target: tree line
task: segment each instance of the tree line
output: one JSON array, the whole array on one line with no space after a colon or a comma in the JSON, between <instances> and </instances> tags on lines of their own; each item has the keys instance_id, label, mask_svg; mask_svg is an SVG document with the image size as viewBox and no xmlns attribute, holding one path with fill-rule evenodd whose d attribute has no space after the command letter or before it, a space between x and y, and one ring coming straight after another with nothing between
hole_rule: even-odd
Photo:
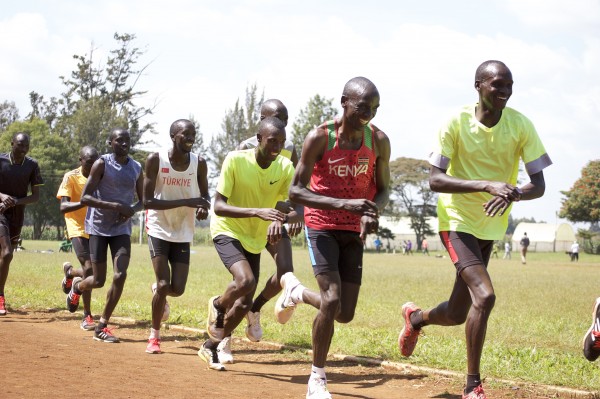
<instances>
[{"instance_id":1,"label":"tree line","mask_svg":"<svg viewBox=\"0 0 600 399\"><path fill-rule=\"evenodd\" d=\"M29 93L30 111L22 118L14 102L7 100L0 103L0 152L9 151L11 138L17 131L30 134L32 144L29 155L38 161L45 183L41 190L39 202L26 208L26 223L33 225L33 239L39 239L48 227L56 227L56 238L62 240L64 223L55 196L65 172L76 167L79 149L86 145L93 145L102 153L106 148L106 140L111 129L118 126L128 128L132 141L132 157L143 164L148 153L135 148L153 143L157 133L151 118L158 105L144 107L139 105L139 99L149 93L138 86L151 64L140 65L140 59L146 52L135 44L136 34L114 33L115 46L103 61L98 59L93 45L85 55L73 55L76 67L67 75L59 76L64 90L60 95L48 97L35 91ZM425 236L434 234L426 219L436 216L437 195L429 189L429 163L424 160L401 157L390 162L392 201L383 214L390 217L409 217L419 245ZM215 182L226 154L237 147L240 142L257 133L264 91L260 92L256 83L246 87L244 101L237 99L232 107L225 111L221 125L221 131L212 135L207 144L200 129L200 123L192 114L187 117L195 124L198 134L193 151L207 158L211 170L210 179ZM599 218L598 211L600 160L585 168L583 178L569 191L565 191L561 216L573 221L585 221L597 226ZM316 94L306 104L288 130L299 154L305 137L311 129L338 113L332 99Z\"/></svg>"}]
</instances>

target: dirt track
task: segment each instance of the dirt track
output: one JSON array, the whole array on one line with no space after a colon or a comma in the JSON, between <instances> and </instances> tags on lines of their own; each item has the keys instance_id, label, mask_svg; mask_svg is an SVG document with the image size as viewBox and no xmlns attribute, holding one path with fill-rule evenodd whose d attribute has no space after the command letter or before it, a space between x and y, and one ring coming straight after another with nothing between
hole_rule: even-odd
<instances>
[{"instance_id":1,"label":"dirt track","mask_svg":"<svg viewBox=\"0 0 600 399\"><path fill-rule=\"evenodd\" d=\"M226 372L210 371L196 354L202 340L196 334L162 329L162 355L151 355L144 353L149 325L121 320L111 326L119 327L113 332L122 340L120 344L108 344L94 341L91 333L79 329L80 315L61 311L35 312L24 310L14 310L0 319L0 348L3 376L0 386L0 399L23 398L90 397L125 398L304 398L310 365L308 355L279 350L264 344L254 344L236 338L233 347L236 364L228 365ZM396 398L411 399L432 398L461 399L462 380L454 378L375 366L362 366L352 362L332 359L328 361L327 370L329 389L335 399L348 398ZM493 389L486 387L487 398L573 398L573 394L535 391L498 386Z\"/></svg>"}]
</instances>

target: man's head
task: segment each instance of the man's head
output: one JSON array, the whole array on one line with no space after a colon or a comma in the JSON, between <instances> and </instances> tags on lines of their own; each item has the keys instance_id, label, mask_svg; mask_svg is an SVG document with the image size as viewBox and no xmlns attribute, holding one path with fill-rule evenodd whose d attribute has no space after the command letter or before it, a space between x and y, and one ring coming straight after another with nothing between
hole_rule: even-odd
<instances>
[{"instance_id":1,"label":"man's head","mask_svg":"<svg viewBox=\"0 0 600 399\"><path fill-rule=\"evenodd\" d=\"M259 129L257 135L257 137L259 144L257 148L262 158L267 160L274 161L284 147L286 138L285 123L281 120L275 117L265 117L259 124Z\"/></svg>"},{"instance_id":2,"label":"man's head","mask_svg":"<svg viewBox=\"0 0 600 399\"><path fill-rule=\"evenodd\" d=\"M375 117L380 101L379 93L375 85L368 79L364 77L355 77L347 82L344 87L341 102L344 118L353 126L357 128L366 125Z\"/></svg>"},{"instance_id":3,"label":"man's head","mask_svg":"<svg viewBox=\"0 0 600 399\"><path fill-rule=\"evenodd\" d=\"M184 119L179 119L172 123L170 129L170 136L173 143L173 147L179 151L188 153L191 152L196 139L196 135L197 133L194 124L190 120Z\"/></svg>"},{"instance_id":4,"label":"man's head","mask_svg":"<svg viewBox=\"0 0 600 399\"><path fill-rule=\"evenodd\" d=\"M284 104L280 100L276 99L271 99L264 101L261 107L261 112L260 119L262 120L268 117L274 117L279 119L284 122L284 126L287 126L288 120L288 111Z\"/></svg>"},{"instance_id":5,"label":"man's head","mask_svg":"<svg viewBox=\"0 0 600 399\"><path fill-rule=\"evenodd\" d=\"M128 130L124 128L114 128L109 135L109 139L107 141L107 145L110 146L114 154L118 156L126 156L129 152L131 144L130 140L130 134Z\"/></svg>"},{"instance_id":6,"label":"man's head","mask_svg":"<svg viewBox=\"0 0 600 399\"><path fill-rule=\"evenodd\" d=\"M79 159L82 170L83 177L88 177L90 173L91 168L95 161L99 158L99 154L95 148L91 146L85 146L80 150Z\"/></svg>"},{"instance_id":7,"label":"man's head","mask_svg":"<svg viewBox=\"0 0 600 399\"><path fill-rule=\"evenodd\" d=\"M14 159L22 160L29 151L30 141L29 135L23 132L19 132L14 134L11 140L11 152Z\"/></svg>"},{"instance_id":8,"label":"man's head","mask_svg":"<svg viewBox=\"0 0 600 399\"><path fill-rule=\"evenodd\" d=\"M475 81L474 85L479 94L479 104L487 110L501 110L505 108L507 102L512 94L513 79L511 71L503 62L495 60L489 60L484 62L477 68L475 76Z\"/></svg>"}]
</instances>

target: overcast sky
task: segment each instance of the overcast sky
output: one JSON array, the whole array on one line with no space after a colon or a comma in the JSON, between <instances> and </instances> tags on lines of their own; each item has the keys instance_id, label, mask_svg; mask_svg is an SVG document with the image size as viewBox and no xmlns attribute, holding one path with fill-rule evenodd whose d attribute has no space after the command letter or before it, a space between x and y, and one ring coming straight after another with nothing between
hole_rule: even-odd
<instances>
[{"instance_id":1,"label":"overcast sky","mask_svg":"<svg viewBox=\"0 0 600 399\"><path fill-rule=\"evenodd\" d=\"M391 137L392 157L427 158L438 128L458 107L478 100L473 85L474 70L486 59L501 59L512 69L515 85L509 105L531 118L554 164L545 170L547 192L543 198L514 205L513 217L532 217L554 224L561 202L560 190L569 190L588 161L600 158L600 2L596 0L573 0L569 2L555 0L421 1L335 1L317 0L291 1L259 0L237 1L79 1L63 0L54 2L21 0L3 3L0 13L0 101L14 101L23 117L30 111L28 93L34 90L48 98L61 94L60 75L68 75L76 65L72 55L89 53L92 43L99 61L115 46L114 32L136 34L136 44L147 51L139 64L151 64L136 87L149 92L140 105L159 104L149 120L166 140L171 121L194 114L207 141L220 130L223 114L239 99L243 102L246 86L255 83L267 98L279 98L288 106L291 122L315 93L333 99L337 108L344 83L354 76L366 76L378 86L382 102L374 123Z\"/></svg>"}]
</instances>

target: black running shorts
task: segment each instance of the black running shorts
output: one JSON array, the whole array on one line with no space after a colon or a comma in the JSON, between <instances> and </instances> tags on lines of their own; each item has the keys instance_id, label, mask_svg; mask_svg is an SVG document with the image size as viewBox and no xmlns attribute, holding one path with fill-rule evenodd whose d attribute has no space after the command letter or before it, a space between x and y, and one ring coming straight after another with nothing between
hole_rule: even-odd
<instances>
[{"instance_id":1,"label":"black running shorts","mask_svg":"<svg viewBox=\"0 0 600 399\"><path fill-rule=\"evenodd\" d=\"M177 263L190 264L190 243L171 242L154 237L148 235L148 242L151 258L158 256L166 256L171 265Z\"/></svg>"},{"instance_id":2,"label":"black running shorts","mask_svg":"<svg viewBox=\"0 0 600 399\"><path fill-rule=\"evenodd\" d=\"M481 240L470 234L462 232L447 231L443 231L438 234L449 255L451 260L455 266L459 275L465 268L476 265L480 265L487 267L493 247L493 240Z\"/></svg>"},{"instance_id":3,"label":"black running shorts","mask_svg":"<svg viewBox=\"0 0 600 399\"><path fill-rule=\"evenodd\" d=\"M129 235L107 236L90 235L89 242L90 253L91 261L94 263L102 263L107 261L107 250L110 245L112 259L115 259L120 256L125 256L130 257L131 253L131 243Z\"/></svg>"},{"instance_id":4,"label":"black running shorts","mask_svg":"<svg viewBox=\"0 0 600 399\"><path fill-rule=\"evenodd\" d=\"M321 230L305 227L305 231L307 239L310 258L314 274L316 276L325 272L334 272L339 273L341 281L350 283L361 284L362 280L363 243L360 238L360 234L356 232L340 230Z\"/></svg>"},{"instance_id":5,"label":"black running shorts","mask_svg":"<svg viewBox=\"0 0 600 399\"><path fill-rule=\"evenodd\" d=\"M251 253L245 250L239 240L225 235L217 235L213 240L215 248L226 268L229 269L234 264L240 261L245 260L249 263L254 276L258 282L258 278L260 269L260 253L256 254Z\"/></svg>"}]
</instances>

